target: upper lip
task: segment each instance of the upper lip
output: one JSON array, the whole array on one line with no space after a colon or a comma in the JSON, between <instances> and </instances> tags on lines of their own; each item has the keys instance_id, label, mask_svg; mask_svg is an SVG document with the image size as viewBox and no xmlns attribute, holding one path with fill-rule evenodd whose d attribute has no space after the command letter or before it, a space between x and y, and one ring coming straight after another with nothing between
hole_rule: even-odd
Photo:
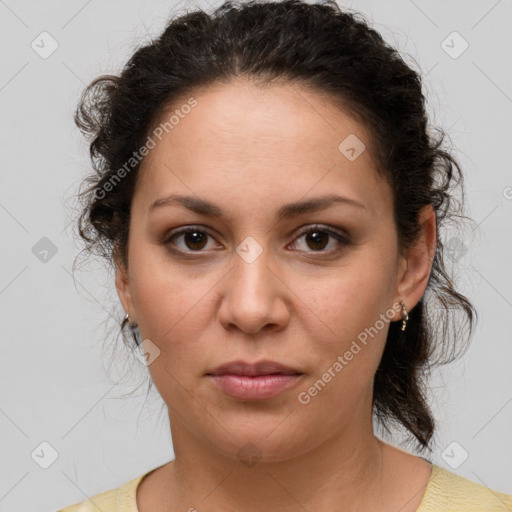
<instances>
[{"instance_id":1,"label":"upper lip","mask_svg":"<svg viewBox=\"0 0 512 512\"><path fill-rule=\"evenodd\" d=\"M226 363L221 365L209 373L207 375L218 375L231 374L245 376L254 376L275 374L294 375L302 374L297 370L274 361L265 360L254 363L251 363L243 361L235 361Z\"/></svg>"}]
</instances>

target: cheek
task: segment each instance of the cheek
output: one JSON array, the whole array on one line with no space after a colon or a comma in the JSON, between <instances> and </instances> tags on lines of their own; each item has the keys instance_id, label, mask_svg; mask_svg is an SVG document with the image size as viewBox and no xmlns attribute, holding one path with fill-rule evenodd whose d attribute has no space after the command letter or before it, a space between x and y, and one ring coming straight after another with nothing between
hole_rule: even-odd
<instances>
[{"instance_id":1,"label":"cheek","mask_svg":"<svg viewBox=\"0 0 512 512\"><path fill-rule=\"evenodd\" d=\"M316 360L315 379L321 379L328 382L329 392L324 394L325 399L331 393L337 395L336 400L351 400L356 397L370 384L381 358L390 324L394 314L392 309L393 291L393 267L388 263L394 259L389 247L387 254L385 250L377 251L362 251L352 260L312 289L308 279L301 280L297 293L310 307L310 323L308 328L306 319L303 326L309 333L312 360ZM311 329L314 323L318 330Z\"/></svg>"},{"instance_id":2,"label":"cheek","mask_svg":"<svg viewBox=\"0 0 512 512\"><path fill-rule=\"evenodd\" d=\"M311 287L311 281L306 278L300 282L300 289L295 288L306 304L310 305L311 310L324 324L326 332L331 332L331 336L335 336L340 342L337 348L341 348L352 339L357 337L359 333L370 327L392 306L391 302L394 294L393 283L393 270L387 262L393 257L386 258L382 251L378 257L368 252L367 254L359 253L349 262L335 271L315 287Z\"/></svg>"},{"instance_id":3,"label":"cheek","mask_svg":"<svg viewBox=\"0 0 512 512\"><path fill-rule=\"evenodd\" d=\"M211 313L206 311L209 301L208 290L215 291L214 284L205 276L192 279L168 263L164 265L151 256L149 250L147 255L140 252L131 259L131 294L142 339L150 339L160 350L159 357L148 367L156 387L162 395L179 396L181 383L186 387L204 368L200 365L202 348L207 330L207 326Z\"/></svg>"},{"instance_id":4,"label":"cheek","mask_svg":"<svg viewBox=\"0 0 512 512\"><path fill-rule=\"evenodd\" d=\"M208 315L205 309L208 297L204 293L212 287L204 287L202 281L191 282L187 279L175 277L175 273L163 271L149 265L138 272L132 283L132 294L135 308L137 312L140 332L143 339L150 339L160 350L159 355L148 368L155 387L170 409L184 411L191 407L189 393L184 391L194 389L194 383L203 369L201 364L203 343L207 329Z\"/></svg>"},{"instance_id":5,"label":"cheek","mask_svg":"<svg viewBox=\"0 0 512 512\"><path fill-rule=\"evenodd\" d=\"M131 291L133 303L138 316L141 333L150 338L153 337L157 340L166 340L174 337L173 333L178 329L183 329L184 324L189 329L200 331L202 319L206 319L204 312L204 305L207 299L207 292L213 287L214 283L204 271L192 273L190 267L184 270L183 266L173 264L171 259L166 253L165 248L146 244L130 253L131 275ZM188 339L195 339L194 332L189 332Z\"/></svg>"}]
</instances>

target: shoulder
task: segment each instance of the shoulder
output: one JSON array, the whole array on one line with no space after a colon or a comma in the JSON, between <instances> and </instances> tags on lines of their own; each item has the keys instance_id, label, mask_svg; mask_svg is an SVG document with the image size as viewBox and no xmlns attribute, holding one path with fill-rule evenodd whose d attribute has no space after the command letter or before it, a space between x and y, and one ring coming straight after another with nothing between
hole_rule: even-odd
<instances>
[{"instance_id":1,"label":"shoulder","mask_svg":"<svg viewBox=\"0 0 512 512\"><path fill-rule=\"evenodd\" d=\"M58 511L59 512L96 512L100 510L103 512L137 512L136 495L137 487L141 480L149 473L145 473L125 483L117 488L105 491L95 495L82 502L69 506Z\"/></svg>"},{"instance_id":2,"label":"shoulder","mask_svg":"<svg viewBox=\"0 0 512 512\"><path fill-rule=\"evenodd\" d=\"M484 486L434 464L432 468L432 475L427 485L423 499L417 512L431 512L445 510L452 512L464 512L484 510L488 512L508 511L512 510L512 496L504 493L495 491Z\"/></svg>"}]
</instances>

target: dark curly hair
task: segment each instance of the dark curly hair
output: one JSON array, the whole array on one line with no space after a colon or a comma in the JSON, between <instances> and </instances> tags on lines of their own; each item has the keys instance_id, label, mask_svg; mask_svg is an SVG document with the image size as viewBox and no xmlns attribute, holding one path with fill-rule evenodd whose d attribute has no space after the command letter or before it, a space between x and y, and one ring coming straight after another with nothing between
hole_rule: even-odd
<instances>
[{"instance_id":1,"label":"dark curly hair","mask_svg":"<svg viewBox=\"0 0 512 512\"><path fill-rule=\"evenodd\" d=\"M458 341L470 338L477 312L466 297L455 289L443 255L443 244L439 236L442 226L449 221L468 219L462 212L464 199L462 170L450 151L444 148L445 131L429 125L420 74L407 65L396 49L387 44L359 13L344 11L332 0L311 4L298 0L286 0L281 2L251 1L243 3L228 1L210 13L198 10L173 18L158 38L138 48L118 76L102 75L90 83L84 91L75 114L75 122L90 142L90 155L94 172L84 179L79 192L80 214L76 224L86 252L98 254L114 267L116 261L128 265L127 252L131 201L136 186L140 160L120 179L120 170L144 144L153 128L179 99L213 83L226 83L239 76L262 86L278 80L303 87L325 97L364 124L372 135L371 150L380 175L390 183L394 194L394 217L401 252L417 241L420 231L417 215L422 207L431 204L436 213L437 245L426 293L410 313L405 334L400 329L400 321L391 323L382 359L375 375L373 405L374 417L388 434L392 425L405 427L408 438L422 451L431 448L435 422L427 401L426 382L432 367L453 361L458 355L456 348ZM457 201L452 189L458 184L462 194ZM465 337L460 330L463 325L469 327ZM127 320L121 323L121 334Z\"/></svg>"}]
</instances>

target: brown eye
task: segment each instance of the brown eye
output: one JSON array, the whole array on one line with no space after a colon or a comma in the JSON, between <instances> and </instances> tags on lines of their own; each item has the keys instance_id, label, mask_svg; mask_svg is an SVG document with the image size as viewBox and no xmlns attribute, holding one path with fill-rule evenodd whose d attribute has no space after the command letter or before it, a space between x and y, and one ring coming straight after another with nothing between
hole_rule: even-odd
<instances>
[{"instance_id":1,"label":"brown eye","mask_svg":"<svg viewBox=\"0 0 512 512\"><path fill-rule=\"evenodd\" d=\"M330 235L324 232L320 231L311 231L306 234L306 242L311 249L318 250L323 250L328 243Z\"/></svg>"},{"instance_id":2,"label":"brown eye","mask_svg":"<svg viewBox=\"0 0 512 512\"><path fill-rule=\"evenodd\" d=\"M185 228L173 233L164 243L164 245L172 245L182 252L201 252L207 246L210 235L204 231L193 227Z\"/></svg>"},{"instance_id":3,"label":"brown eye","mask_svg":"<svg viewBox=\"0 0 512 512\"><path fill-rule=\"evenodd\" d=\"M336 231L319 226L313 226L303 232L293 241L294 248L304 252L313 252L329 254L349 246L351 242L349 238ZM168 246L171 251L180 254L203 253L207 252L209 239L214 240L211 235L199 227L190 226L174 231L163 241L163 245ZM303 247L298 243L303 240Z\"/></svg>"},{"instance_id":4,"label":"brown eye","mask_svg":"<svg viewBox=\"0 0 512 512\"><path fill-rule=\"evenodd\" d=\"M314 226L302 232L296 240L295 244L302 239L304 240L306 248L299 248L299 250L318 252L330 253L350 245L350 242L348 238L337 232L320 226ZM329 249L329 243L331 247Z\"/></svg>"},{"instance_id":5,"label":"brown eye","mask_svg":"<svg viewBox=\"0 0 512 512\"><path fill-rule=\"evenodd\" d=\"M207 240L207 236L204 232L196 231L191 231L183 234L185 243L187 247L193 250L202 249L206 244Z\"/></svg>"}]
</instances>

